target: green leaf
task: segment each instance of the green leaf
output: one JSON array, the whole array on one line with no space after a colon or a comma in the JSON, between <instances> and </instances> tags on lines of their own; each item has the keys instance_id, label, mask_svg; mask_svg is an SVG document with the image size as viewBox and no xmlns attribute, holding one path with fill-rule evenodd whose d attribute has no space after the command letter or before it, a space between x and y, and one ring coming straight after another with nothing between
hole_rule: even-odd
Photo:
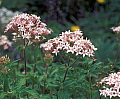
<instances>
[{"instance_id":1,"label":"green leaf","mask_svg":"<svg viewBox=\"0 0 120 99\"><path fill-rule=\"evenodd\" d=\"M98 62L93 65L101 65L102 63L103 62Z\"/></svg>"},{"instance_id":2,"label":"green leaf","mask_svg":"<svg viewBox=\"0 0 120 99\"><path fill-rule=\"evenodd\" d=\"M94 74L91 74L92 77L96 77L97 79L98 76Z\"/></svg>"},{"instance_id":3,"label":"green leaf","mask_svg":"<svg viewBox=\"0 0 120 99\"><path fill-rule=\"evenodd\" d=\"M37 83L37 77L34 77L34 73L33 75L29 73L27 76L31 78L29 79L31 79L33 83Z\"/></svg>"},{"instance_id":4,"label":"green leaf","mask_svg":"<svg viewBox=\"0 0 120 99\"><path fill-rule=\"evenodd\" d=\"M38 83L37 81L38 85L39 86L44 86L43 80L44 80L45 75L42 75L38 77Z\"/></svg>"},{"instance_id":5,"label":"green leaf","mask_svg":"<svg viewBox=\"0 0 120 99\"><path fill-rule=\"evenodd\" d=\"M40 98L38 99L57 99L55 96L47 94L47 96L45 93L44 95L40 95Z\"/></svg>"},{"instance_id":6,"label":"green leaf","mask_svg":"<svg viewBox=\"0 0 120 99\"><path fill-rule=\"evenodd\" d=\"M35 98L38 98L39 99L39 94L34 90L23 90L26 92L31 95Z\"/></svg>"},{"instance_id":7,"label":"green leaf","mask_svg":"<svg viewBox=\"0 0 120 99\"><path fill-rule=\"evenodd\" d=\"M72 84L76 83L76 80L68 80L70 81L65 81L65 83L64 83L66 88L71 86Z\"/></svg>"},{"instance_id":8,"label":"green leaf","mask_svg":"<svg viewBox=\"0 0 120 99\"><path fill-rule=\"evenodd\" d=\"M58 68L56 68L50 73L50 77L51 76L56 73L58 72Z\"/></svg>"},{"instance_id":9,"label":"green leaf","mask_svg":"<svg viewBox=\"0 0 120 99\"><path fill-rule=\"evenodd\" d=\"M38 81L41 82L44 78L46 76L42 75L38 77Z\"/></svg>"},{"instance_id":10,"label":"green leaf","mask_svg":"<svg viewBox=\"0 0 120 99\"><path fill-rule=\"evenodd\" d=\"M17 86L18 87L22 87L20 86L25 85L26 81L26 79L24 78L22 78L18 81Z\"/></svg>"},{"instance_id":11,"label":"green leaf","mask_svg":"<svg viewBox=\"0 0 120 99\"><path fill-rule=\"evenodd\" d=\"M4 75L3 88L4 92L7 92L9 88L8 77L6 74Z\"/></svg>"},{"instance_id":12,"label":"green leaf","mask_svg":"<svg viewBox=\"0 0 120 99\"><path fill-rule=\"evenodd\" d=\"M28 94L34 97L35 98L40 99L39 96L39 94L34 90L30 88L26 87L22 87L17 89L16 88L16 92L26 94Z\"/></svg>"},{"instance_id":13,"label":"green leaf","mask_svg":"<svg viewBox=\"0 0 120 99\"><path fill-rule=\"evenodd\" d=\"M0 99L3 99L6 95L6 93L2 92L4 93L0 93Z\"/></svg>"},{"instance_id":14,"label":"green leaf","mask_svg":"<svg viewBox=\"0 0 120 99\"><path fill-rule=\"evenodd\" d=\"M93 63L93 60L91 59L87 59L83 62L86 63L89 65Z\"/></svg>"},{"instance_id":15,"label":"green leaf","mask_svg":"<svg viewBox=\"0 0 120 99\"><path fill-rule=\"evenodd\" d=\"M46 86L57 87L59 86L58 83L53 82L50 82L46 84L48 85Z\"/></svg>"},{"instance_id":16,"label":"green leaf","mask_svg":"<svg viewBox=\"0 0 120 99\"><path fill-rule=\"evenodd\" d=\"M68 92L64 90L59 90L58 93L58 99L70 99L69 92Z\"/></svg>"},{"instance_id":17,"label":"green leaf","mask_svg":"<svg viewBox=\"0 0 120 99\"><path fill-rule=\"evenodd\" d=\"M37 71L41 74L45 73L44 72L44 68L42 66L38 65L36 65Z\"/></svg>"},{"instance_id":18,"label":"green leaf","mask_svg":"<svg viewBox=\"0 0 120 99\"><path fill-rule=\"evenodd\" d=\"M17 87L15 91L17 92L15 93L22 93L24 91L25 87L19 87L18 88Z\"/></svg>"}]
</instances>

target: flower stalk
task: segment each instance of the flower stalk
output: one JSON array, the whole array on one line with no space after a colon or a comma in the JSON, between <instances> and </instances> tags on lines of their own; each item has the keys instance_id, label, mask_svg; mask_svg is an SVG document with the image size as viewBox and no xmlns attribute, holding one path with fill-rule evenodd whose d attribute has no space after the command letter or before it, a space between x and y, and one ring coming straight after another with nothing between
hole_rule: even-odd
<instances>
[{"instance_id":1,"label":"flower stalk","mask_svg":"<svg viewBox=\"0 0 120 99\"><path fill-rule=\"evenodd\" d=\"M62 82L64 82L66 79L67 74L69 69L69 67L67 67L65 72L64 77Z\"/></svg>"},{"instance_id":2,"label":"flower stalk","mask_svg":"<svg viewBox=\"0 0 120 99\"><path fill-rule=\"evenodd\" d=\"M24 72L26 76L27 70L27 65L26 52L26 48L25 50L26 46L26 40L24 38L24 46L23 50L24 62ZM26 87L28 87L28 82L26 78Z\"/></svg>"},{"instance_id":3,"label":"flower stalk","mask_svg":"<svg viewBox=\"0 0 120 99\"><path fill-rule=\"evenodd\" d=\"M45 94L46 84L46 79L48 72L48 66L49 65L45 64L46 68L44 81L43 94Z\"/></svg>"},{"instance_id":4,"label":"flower stalk","mask_svg":"<svg viewBox=\"0 0 120 99\"><path fill-rule=\"evenodd\" d=\"M64 82L66 79L67 74L69 69L73 64L77 62L77 60L81 57L78 57L70 66L68 62L68 65L65 72L64 77L62 82Z\"/></svg>"}]
</instances>

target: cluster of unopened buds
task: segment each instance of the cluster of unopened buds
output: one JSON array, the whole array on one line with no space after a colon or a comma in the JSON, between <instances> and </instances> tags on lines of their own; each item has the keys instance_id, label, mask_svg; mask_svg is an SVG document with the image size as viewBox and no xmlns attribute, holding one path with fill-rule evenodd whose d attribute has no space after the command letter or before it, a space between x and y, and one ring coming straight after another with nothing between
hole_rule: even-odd
<instances>
[{"instance_id":1,"label":"cluster of unopened buds","mask_svg":"<svg viewBox=\"0 0 120 99\"><path fill-rule=\"evenodd\" d=\"M6 73L11 69L6 69L4 66L5 64L10 63L10 60L8 56L7 55L5 56L0 57L0 73Z\"/></svg>"},{"instance_id":2,"label":"cluster of unopened buds","mask_svg":"<svg viewBox=\"0 0 120 99\"><path fill-rule=\"evenodd\" d=\"M12 20L6 27L5 31L3 32L12 32L13 36L14 36L13 40L15 40L15 41L19 39L19 38L26 39L27 39L32 42L37 42L46 38L44 37L49 34L51 34L52 30L51 29L47 29L46 24L40 21L40 17L38 17L35 15L31 14L31 15L26 13L22 13L22 14L15 16Z\"/></svg>"},{"instance_id":3,"label":"cluster of unopened buds","mask_svg":"<svg viewBox=\"0 0 120 99\"><path fill-rule=\"evenodd\" d=\"M111 97L109 98L116 97L120 97L120 72L116 72L118 73L113 73L109 74L109 76L102 79L100 83L105 85L109 86L109 88L104 86L103 89L104 90L98 90L100 91L100 95L102 95L106 97L107 96Z\"/></svg>"},{"instance_id":4,"label":"cluster of unopened buds","mask_svg":"<svg viewBox=\"0 0 120 99\"><path fill-rule=\"evenodd\" d=\"M12 47L12 42L9 41L7 37L8 36L2 35L0 38L0 46L3 46L4 49L8 49L11 45Z\"/></svg>"},{"instance_id":5,"label":"cluster of unopened buds","mask_svg":"<svg viewBox=\"0 0 120 99\"><path fill-rule=\"evenodd\" d=\"M94 47L90 41L91 40L84 39L82 35L83 34L82 31L81 32L78 28L76 31L72 32L70 31L62 32L62 34L60 34L60 36L49 40L45 43L40 45L40 48L42 48L46 51L48 51L56 54L56 55L58 54L60 50L66 50L67 53L71 52L73 54L79 55L83 55L83 57L86 56L90 56L88 57L93 56L94 56L94 51L98 49Z\"/></svg>"},{"instance_id":6,"label":"cluster of unopened buds","mask_svg":"<svg viewBox=\"0 0 120 99\"><path fill-rule=\"evenodd\" d=\"M118 34L120 34L120 26L116 27L112 27L111 29L114 30L112 31Z\"/></svg>"},{"instance_id":7,"label":"cluster of unopened buds","mask_svg":"<svg viewBox=\"0 0 120 99\"><path fill-rule=\"evenodd\" d=\"M44 59L45 62L48 63L52 63L52 62L54 55L53 57L50 53L46 53Z\"/></svg>"},{"instance_id":8,"label":"cluster of unopened buds","mask_svg":"<svg viewBox=\"0 0 120 99\"><path fill-rule=\"evenodd\" d=\"M48 59L52 59L53 57L50 53L46 53L48 54L45 54L44 60Z\"/></svg>"}]
</instances>

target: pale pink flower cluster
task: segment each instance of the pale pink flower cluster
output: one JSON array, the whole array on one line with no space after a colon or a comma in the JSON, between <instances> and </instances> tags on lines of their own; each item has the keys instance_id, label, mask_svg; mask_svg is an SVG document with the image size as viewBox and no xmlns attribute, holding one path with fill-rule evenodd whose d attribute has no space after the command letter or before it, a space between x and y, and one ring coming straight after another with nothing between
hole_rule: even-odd
<instances>
[{"instance_id":1,"label":"pale pink flower cluster","mask_svg":"<svg viewBox=\"0 0 120 99\"><path fill-rule=\"evenodd\" d=\"M102 95L106 97L106 96L110 96L110 98L115 97L120 97L120 72L116 72L118 73L113 73L109 74L109 76L102 79L100 83L103 84L107 85L108 86L110 87L108 88L104 86L103 88L105 89L101 90L98 91L100 91L100 95Z\"/></svg>"},{"instance_id":2,"label":"pale pink flower cluster","mask_svg":"<svg viewBox=\"0 0 120 99\"><path fill-rule=\"evenodd\" d=\"M0 38L0 46L3 46L4 49L8 49L11 45L12 47L12 42L9 41L6 35L2 35Z\"/></svg>"},{"instance_id":3,"label":"pale pink flower cluster","mask_svg":"<svg viewBox=\"0 0 120 99\"><path fill-rule=\"evenodd\" d=\"M46 51L49 51L56 54L56 55L58 54L60 50L66 50L67 53L71 52L73 54L79 55L83 55L83 57L86 56L90 56L88 57L93 56L94 56L94 51L98 49L94 47L90 41L91 40L84 39L82 35L82 33L79 29L73 32L70 31L62 32L62 34L60 34L60 36L49 40L45 43L40 45L40 48L42 48Z\"/></svg>"},{"instance_id":4,"label":"pale pink flower cluster","mask_svg":"<svg viewBox=\"0 0 120 99\"><path fill-rule=\"evenodd\" d=\"M116 27L112 27L111 29L116 33L120 33L120 26Z\"/></svg>"},{"instance_id":5,"label":"pale pink flower cluster","mask_svg":"<svg viewBox=\"0 0 120 99\"><path fill-rule=\"evenodd\" d=\"M12 32L16 32L12 34L14 35L14 38L13 40L17 40L19 38L25 39L25 38L29 40L30 42L30 40L35 41L39 41L45 39L45 35L51 34L52 30L51 29L47 29L46 24L40 21L40 17L38 17L35 15L31 14L31 15L26 13L22 13L22 14L15 16L12 20L6 27L5 32L9 32L7 31Z\"/></svg>"}]
</instances>

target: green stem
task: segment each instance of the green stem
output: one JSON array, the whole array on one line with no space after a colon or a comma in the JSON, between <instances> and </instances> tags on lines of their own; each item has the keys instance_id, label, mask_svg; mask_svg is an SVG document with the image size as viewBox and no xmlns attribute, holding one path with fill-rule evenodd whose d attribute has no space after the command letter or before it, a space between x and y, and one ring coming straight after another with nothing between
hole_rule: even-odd
<instances>
[{"instance_id":1,"label":"green stem","mask_svg":"<svg viewBox=\"0 0 120 99\"><path fill-rule=\"evenodd\" d=\"M59 54L59 55L64 63L67 68L67 65L64 59L60 53Z\"/></svg>"},{"instance_id":2,"label":"green stem","mask_svg":"<svg viewBox=\"0 0 120 99\"><path fill-rule=\"evenodd\" d=\"M34 74L36 71L36 63L34 66Z\"/></svg>"},{"instance_id":3,"label":"green stem","mask_svg":"<svg viewBox=\"0 0 120 99\"><path fill-rule=\"evenodd\" d=\"M34 61L35 63L34 64L33 71L35 74L36 70L36 63L37 59L35 59L35 54L34 57ZM32 89L34 89L34 83L32 83ZM36 42L35 45L36 49L38 47ZM34 51L36 51L35 48ZM36 55L36 57L37 57L37 56Z\"/></svg>"},{"instance_id":4,"label":"green stem","mask_svg":"<svg viewBox=\"0 0 120 99\"><path fill-rule=\"evenodd\" d=\"M73 64L74 66L74 62L75 64L80 57L79 57L70 65L70 68Z\"/></svg>"},{"instance_id":5,"label":"green stem","mask_svg":"<svg viewBox=\"0 0 120 99\"><path fill-rule=\"evenodd\" d=\"M43 94L45 94L46 84L46 76L44 80L44 81ZM48 73L48 67L45 63L46 68L45 75L49 74Z\"/></svg>"},{"instance_id":6,"label":"green stem","mask_svg":"<svg viewBox=\"0 0 120 99\"><path fill-rule=\"evenodd\" d=\"M36 65L37 59L35 59L35 54L34 56L34 60L35 64L34 67L34 71L33 71L35 74L36 70ZM37 48L38 50L38 43L35 43L35 48ZM35 49L33 50L36 51ZM36 55L36 57L37 57L37 56Z\"/></svg>"},{"instance_id":7,"label":"green stem","mask_svg":"<svg viewBox=\"0 0 120 99\"><path fill-rule=\"evenodd\" d=\"M69 68L68 66L65 72L64 77L62 82L64 82L66 79L67 74L69 69Z\"/></svg>"},{"instance_id":8,"label":"green stem","mask_svg":"<svg viewBox=\"0 0 120 99\"><path fill-rule=\"evenodd\" d=\"M26 40L24 38L24 46L23 50L24 62L24 71L26 76L27 70L27 66L25 65L27 65L26 52L25 48L26 46ZM28 82L26 78L26 87L28 87Z\"/></svg>"},{"instance_id":9,"label":"green stem","mask_svg":"<svg viewBox=\"0 0 120 99\"><path fill-rule=\"evenodd\" d=\"M63 76L63 81L62 81L63 83L66 79L67 74L70 67L75 63L76 63L76 61L81 57L79 57L70 65L68 65L65 71L64 78ZM69 63L68 62L68 64L69 64Z\"/></svg>"},{"instance_id":10,"label":"green stem","mask_svg":"<svg viewBox=\"0 0 120 99\"><path fill-rule=\"evenodd\" d=\"M4 92L7 92L9 89L8 81L8 77L6 73L4 75L3 88Z\"/></svg>"},{"instance_id":11,"label":"green stem","mask_svg":"<svg viewBox=\"0 0 120 99\"><path fill-rule=\"evenodd\" d=\"M90 88L89 87L90 93L90 99L92 99L92 83L91 74L89 70L88 69L89 76Z\"/></svg>"},{"instance_id":12,"label":"green stem","mask_svg":"<svg viewBox=\"0 0 120 99\"><path fill-rule=\"evenodd\" d=\"M36 65L35 63L33 72L35 73L36 71ZM34 89L34 81L32 84L32 89Z\"/></svg>"}]
</instances>

